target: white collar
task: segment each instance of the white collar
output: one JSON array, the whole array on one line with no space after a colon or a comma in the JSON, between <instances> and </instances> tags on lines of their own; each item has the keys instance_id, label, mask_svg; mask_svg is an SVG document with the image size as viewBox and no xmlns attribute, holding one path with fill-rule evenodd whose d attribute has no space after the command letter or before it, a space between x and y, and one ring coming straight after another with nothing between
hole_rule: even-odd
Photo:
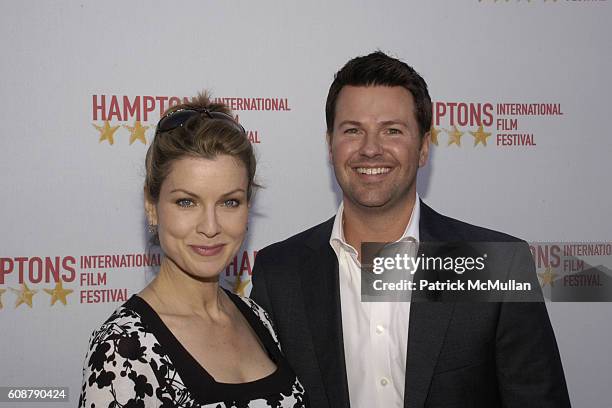
<instances>
[{"instance_id":1,"label":"white collar","mask_svg":"<svg viewBox=\"0 0 612 408\"><path fill-rule=\"evenodd\" d=\"M343 227L343 218L344 202L342 201L339 206L334 222L329 242L337 255L341 246L356 256L358 252L351 245L346 242ZM419 242L420 201L420 198L417 192L416 198L409 221L401 237L396 242L412 240Z\"/></svg>"}]
</instances>

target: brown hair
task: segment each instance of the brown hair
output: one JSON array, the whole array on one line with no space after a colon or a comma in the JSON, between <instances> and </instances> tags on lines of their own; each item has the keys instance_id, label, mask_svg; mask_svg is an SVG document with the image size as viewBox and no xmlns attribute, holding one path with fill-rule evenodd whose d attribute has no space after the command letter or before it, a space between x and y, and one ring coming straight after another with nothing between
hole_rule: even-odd
<instances>
[{"instance_id":1,"label":"brown hair","mask_svg":"<svg viewBox=\"0 0 612 408\"><path fill-rule=\"evenodd\" d=\"M428 91L427 85L423 78L410 66L398 59L391 57L380 51L376 51L368 55L357 57L350 60L337 72L329 90L326 105L326 120L328 136L333 133L336 105L337 99L341 90L345 86L402 86L412 94L415 102L415 113L421 138L430 130L432 119L432 103Z\"/></svg>"},{"instance_id":2,"label":"brown hair","mask_svg":"<svg viewBox=\"0 0 612 408\"><path fill-rule=\"evenodd\" d=\"M157 129L153 140L147 152L145 162L146 172L144 188L147 198L153 202L157 203L163 182L171 170L171 166L174 161L184 157L197 157L212 159L219 155L229 155L244 165L248 177L247 200L250 201L254 188L259 186L254 181L256 162L252 146L246 135L237 124L232 122L230 109L224 104L211 102L208 93L204 92L193 97L191 101L171 107L165 112L164 117L180 110L190 109L195 110L202 110L206 109L211 112L222 112L230 116L227 120L223 119L211 118L204 113L189 118L183 125L171 130L161 132Z\"/></svg>"}]
</instances>

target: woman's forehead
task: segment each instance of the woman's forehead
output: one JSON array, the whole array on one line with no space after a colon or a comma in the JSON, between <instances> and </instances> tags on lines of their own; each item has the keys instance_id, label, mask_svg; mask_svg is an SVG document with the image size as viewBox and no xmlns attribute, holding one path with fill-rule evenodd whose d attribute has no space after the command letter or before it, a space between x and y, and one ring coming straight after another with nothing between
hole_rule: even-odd
<instances>
[{"instance_id":1,"label":"woman's forehead","mask_svg":"<svg viewBox=\"0 0 612 408\"><path fill-rule=\"evenodd\" d=\"M170 171L164 182L162 189L169 192L178 189L184 189L195 192L199 191L204 192L224 194L226 192L241 188L245 189L248 182L247 172L244 166L239 160L227 155L220 155L210 159L194 157L185 157L174 161L171 166Z\"/></svg>"}]
</instances>

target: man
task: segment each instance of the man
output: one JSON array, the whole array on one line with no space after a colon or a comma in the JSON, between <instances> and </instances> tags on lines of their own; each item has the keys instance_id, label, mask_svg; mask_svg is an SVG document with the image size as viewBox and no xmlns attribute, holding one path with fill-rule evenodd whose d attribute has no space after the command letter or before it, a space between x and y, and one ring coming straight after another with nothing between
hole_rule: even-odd
<instances>
[{"instance_id":1,"label":"man","mask_svg":"<svg viewBox=\"0 0 612 408\"><path fill-rule=\"evenodd\" d=\"M254 268L252 297L269 312L276 325L283 350L306 389L313 407L535 407L566 407L570 405L557 347L545 307L543 303L395 302L361 302L360 278L361 242L426 242L518 242L515 238L471 225L440 215L419 200L416 190L416 173L428 160L432 107L426 83L410 66L379 51L351 60L338 72L330 88L326 106L327 134L330 156L337 180L343 192L343 200L335 217L317 226L258 252ZM530 256L524 243L519 243L520 250L508 257L507 269L521 268Z\"/></svg>"}]
</instances>

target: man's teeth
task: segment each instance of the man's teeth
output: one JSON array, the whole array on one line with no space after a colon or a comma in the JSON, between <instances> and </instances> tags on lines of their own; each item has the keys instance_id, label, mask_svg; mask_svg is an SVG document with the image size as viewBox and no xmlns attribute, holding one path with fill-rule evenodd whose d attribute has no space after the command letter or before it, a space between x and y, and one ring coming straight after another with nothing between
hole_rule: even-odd
<instances>
[{"instance_id":1,"label":"man's teeth","mask_svg":"<svg viewBox=\"0 0 612 408\"><path fill-rule=\"evenodd\" d=\"M361 174L375 175L380 174L384 174L389 172L391 168L386 167L383 167L379 168L357 168L357 172Z\"/></svg>"}]
</instances>

